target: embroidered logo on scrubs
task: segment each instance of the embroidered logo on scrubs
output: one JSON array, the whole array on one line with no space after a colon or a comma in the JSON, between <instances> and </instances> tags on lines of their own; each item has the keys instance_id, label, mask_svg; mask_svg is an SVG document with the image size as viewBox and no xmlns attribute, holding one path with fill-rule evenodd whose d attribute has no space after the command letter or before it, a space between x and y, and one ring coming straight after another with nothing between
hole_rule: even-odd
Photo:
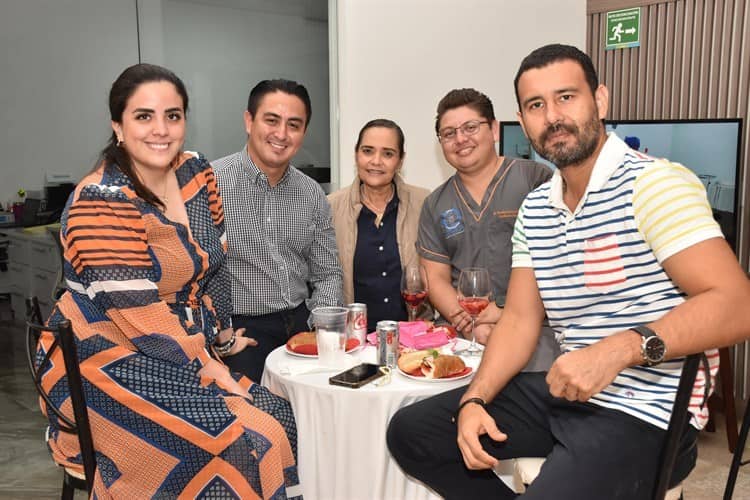
<instances>
[{"instance_id":1,"label":"embroidered logo on scrubs","mask_svg":"<svg viewBox=\"0 0 750 500\"><path fill-rule=\"evenodd\" d=\"M455 208L451 208L440 214L440 223L443 229L446 238L449 238L464 232L464 227L461 211Z\"/></svg>"},{"instance_id":2,"label":"embroidered logo on scrubs","mask_svg":"<svg viewBox=\"0 0 750 500\"><path fill-rule=\"evenodd\" d=\"M518 214L518 210L496 210L498 211L493 211L493 215L497 218L499 219L516 218Z\"/></svg>"}]
</instances>

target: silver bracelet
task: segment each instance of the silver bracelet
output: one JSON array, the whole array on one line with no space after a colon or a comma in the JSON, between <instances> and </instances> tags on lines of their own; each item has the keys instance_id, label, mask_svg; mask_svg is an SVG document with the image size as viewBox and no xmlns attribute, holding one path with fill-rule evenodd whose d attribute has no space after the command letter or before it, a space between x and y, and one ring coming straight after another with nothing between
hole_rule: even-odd
<instances>
[{"instance_id":1,"label":"silver bracelet","mask_svg":"<svg viewBox=\"0 0 750 500\"><path fill-rule=\"evenodd\" d=\"M214 344L214 347L218 355L222 357L228 355L235 344L236 340L236 336L234 332L233 332L230 340L224 343L220 344Z\"/></svg>"}]
</instances>

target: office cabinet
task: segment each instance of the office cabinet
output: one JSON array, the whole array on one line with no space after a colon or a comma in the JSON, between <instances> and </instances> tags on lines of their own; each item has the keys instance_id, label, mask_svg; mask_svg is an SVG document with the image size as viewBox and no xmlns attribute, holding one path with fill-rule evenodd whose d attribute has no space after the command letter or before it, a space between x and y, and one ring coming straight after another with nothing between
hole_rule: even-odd
<instances>
[{"instance_id":1,"label":"office cabinet","mask_svg":"<svg viewBox=\"0 0 750 500\"><path fill-rule=\"evenodd\" d=\"M53 240L53 233L45 228L42 232L38 229L33 232L25 232L19 229L5 231L9 241L8 256L8 280L11 297L11 305L17 320L22 320L25 316L25 299L33 294L38 297L42 313L45 318L50 313L55 301L53 296L61 276L61 262L57 243Z\"/></svg>"}]
</instances>

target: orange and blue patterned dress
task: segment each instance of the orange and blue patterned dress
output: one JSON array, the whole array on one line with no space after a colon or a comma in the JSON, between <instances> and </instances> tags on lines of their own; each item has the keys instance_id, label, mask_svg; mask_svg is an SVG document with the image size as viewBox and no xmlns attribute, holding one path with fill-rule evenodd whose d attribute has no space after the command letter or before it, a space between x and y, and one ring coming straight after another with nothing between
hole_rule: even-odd
<instances>
[{"instance_id":1,"label":"orange and blue patterned dress","mask_svg":"<svg viewBox=\"0 0 750 500\"><path fill-rule=\"evenodd\" d=\"M61 297L48 322L53 325L68 317L74 329L96 454L95 498L284 498L300 496L296 465L296 427L289 403L239 375L234 376L253 398L231 394L197 371L213 356L211 346L219 330L230 326L231 291L224 263L226 246L222 204L211 167L203 157L186 152L174 163L189 221L190 228L165 218L157 208L138 198L130 181L116 165L104 165L80 181L63 215L61 232L67 292ZM59 431L58 422L51 413L48 443L56 463L80 467L80 452L76 436ZM60 350L42 379L54 402L73 418ZM49 332L40 339L38 356L43 356L53 340Z\"/></svg>"}]
</instances>

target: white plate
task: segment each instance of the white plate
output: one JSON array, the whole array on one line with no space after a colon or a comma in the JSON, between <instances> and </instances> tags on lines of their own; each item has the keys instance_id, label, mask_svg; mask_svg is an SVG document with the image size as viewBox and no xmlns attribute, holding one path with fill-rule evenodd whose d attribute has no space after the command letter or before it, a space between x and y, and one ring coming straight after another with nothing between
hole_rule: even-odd
<instances>
[{"instance_id":1,"label":"white plate","mask_svg":"<svg viewBox=\"0 0 750 500\"><path fill-rule=\"evenodd\" d=\"M472 376L476 371L481 359L481 355L473 356L468 356L462 353L454 354L458 351L462 351L470 346L471 341L463 338L458 338L445 345L435 349L442 354L447 354L460 355L467 367L471 368L471 371L460 376L447 378L433 379L411 375L396 367L397 371L402 375L407 378L423 382L438 383L459 380ZM484 345L477 344L481 352L484 350Z\"/></svg>"},{"instance_id":2,"label":"white plate","mask_svg":"<svg viewBox=\"0 0 750 500\"><path fill-rule=\"evenodd\" d=\"M441 383L454 381L463 379L472 376L476 370L474 368L467 365L470 371L462 375L453 377L441 378L429 378L422 376L417 376L411 375L403 371L397 367L398 373L405 377L416 381L432 383Z\"/></svg>"},{"instance_id":3,"label":"white plate","mask_svg":"<svg viewBox=\"0 0 750 500\"><path fill-rule=\"evenodd\" d=\"M314 355L298 353L294 352L290 350L285 345L285 350L287 354L297 357L305 358L309 358L318 359L318 354ZM355 353L363 348L362 344L346 352L346 354L351 354Z\"/></svg>"}]
</instances>

